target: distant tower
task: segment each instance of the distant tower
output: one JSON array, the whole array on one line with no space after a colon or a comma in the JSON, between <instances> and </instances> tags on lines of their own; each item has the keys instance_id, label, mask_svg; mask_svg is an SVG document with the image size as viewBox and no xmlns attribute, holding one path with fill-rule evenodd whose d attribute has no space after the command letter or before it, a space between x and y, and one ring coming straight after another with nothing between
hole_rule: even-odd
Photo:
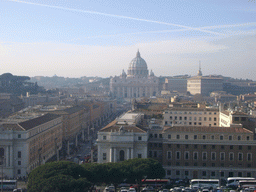
<instances>
[{"instance_id":1,"label":"distant tower","mask_svg":"<svg viewBox=\"0 0 256 192\"><path fill-rule=\"evenodd\" d=\"M199 59L199 69L197 73L197 76L202 76L201 65L201 61Z\"/></svg>"}]
</instances>

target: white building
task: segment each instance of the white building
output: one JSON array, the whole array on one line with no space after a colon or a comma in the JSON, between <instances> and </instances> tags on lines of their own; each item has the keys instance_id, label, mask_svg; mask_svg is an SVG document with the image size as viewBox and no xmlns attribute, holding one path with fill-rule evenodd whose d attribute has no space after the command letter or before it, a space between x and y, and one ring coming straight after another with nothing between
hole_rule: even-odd
<instances>
[{"instance_id":1,"label":"white building","mask_svg":"<svg viewBox=\"0 0 256 192\"><path fill-rule=\"evenodd\" d=\"M111 95L115 98L122 98L126 99L135 98L146 97L155 96L158 94L159 90L159 78L155 76L153 72L151 70L150 74L149 74L146 62L145 61L140 55L139 51L138 50L136 57L130 62L127 74L126 74L123 69L122 75L111 78L110 83L110 89Z\"/></svg>"},{"instance_id":2,"label":"white building","mask_svg":"<svg viewBox=\"0 0 256 192\"><path fill-rule=\"evenodd\" d=\"M51 158L58 153L58 150L62 148L62 117L58 115L52 114L46 114L44 115L21 122L13 123L5 123L0 126L0 158L3 165L3 174L1 170L1 174L5 177L10 177L10 178L22 176L26 176L29 172L41 164L45 163Z\"/></svg>"},{"instance_id":3,"label":"white building","mask_svg":"<svg viewBox=\"0 0 256 192\"><path fill-rule=\"evenodd\" d=\"M148 133L146 129L141 128L137 125L143 117L143 115L138 113L127 113L111 123L102 129L98 133L97 145L98 151L98 163L117 162L126 160L134 158L147 158L147 149Z\"/></svg>"}]
</instances>

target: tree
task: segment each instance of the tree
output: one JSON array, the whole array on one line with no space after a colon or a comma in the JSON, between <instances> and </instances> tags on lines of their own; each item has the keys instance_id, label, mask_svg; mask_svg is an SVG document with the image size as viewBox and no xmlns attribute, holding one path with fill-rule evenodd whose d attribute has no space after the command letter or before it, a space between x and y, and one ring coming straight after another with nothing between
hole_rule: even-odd
<instances>
[{"instance_id":1,"label":"tree","mask_svg":"<svg viewBox=\"0 0 256 192\"><path fill-rule=\"evenodd\" d=\"M82 167L91 173L91 175L88 179L91 183L91 190L93 189L95 185L100 184L104 181L105 176L106 172L106 168L104 164L90 163L85 163L87 164L83 164Z\"/></svg>"},{"instance_id":2,"label":"tree","mask_svg":"<svg viewBox=\"0 0 256 192\"><path fill-rule=\"evenodd\" d=\"M40 166L35 169L29 174L28 183L28 192L47 192L56 191L54 192L65 191L70 192L87 191L91 184L86 178L90 178L91 173L82 167L74 163L66 161L62 161L56 162L47 163L44 165Z\"/></svg>"},{"instance_id":3,"label":"tree","mask_svg":"<svg viewBox=\"0 0 256 192\"><path fill-rule=\"evenodd\" d=\"M116 191L118 184L122 183L124 181L125 177L125 172L124 165L121 163L107 163L105 164L106 172L104 180L105 183L112 184L115 186L115 191Z\"/></svg>"},{"instance_id":4,"label":"tree","mask_svg":"<svg viewBox=\"0 0 256 192\"><path fill-rule=\"evenodd\" d=\"M158 178L159 179L163 178L165 175L165 171L162 166L158 161L149 158L147 159L142 159L134 158L136 159L131 159L124 162L124 164L126 168L127 180L131 182L136 183L138 187L138 191L140 191L140 188L142 184L142 180L146 178L154 179Z\"/></svg>"}]
</instances>

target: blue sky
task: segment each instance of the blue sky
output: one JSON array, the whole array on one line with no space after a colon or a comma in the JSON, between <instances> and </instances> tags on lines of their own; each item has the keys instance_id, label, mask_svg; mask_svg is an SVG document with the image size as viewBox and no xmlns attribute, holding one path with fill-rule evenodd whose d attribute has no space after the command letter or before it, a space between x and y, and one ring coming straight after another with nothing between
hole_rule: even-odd
<instances>
[{"instance_id":1,"label":"blue sky","mask_svg":"<svg viewBox=\"0 0 256 192\"><path fill-rule=\"evenodd\" d=\"M69 77L94 76L106 77L120 75L122 68L126 71L130 62L135 56L138 49L151 70L158 76L169 76L185 74L196 75L200 59L203 75L216 74L238 78L246 78L256 80L256 0L117 0L95 0L91 1L83 0L28 0L24 1L6 0L0 0L0 69L1 73L9 72L15 75L40 76L51 76L55 75Z\"/></svg>"}]
</instances>

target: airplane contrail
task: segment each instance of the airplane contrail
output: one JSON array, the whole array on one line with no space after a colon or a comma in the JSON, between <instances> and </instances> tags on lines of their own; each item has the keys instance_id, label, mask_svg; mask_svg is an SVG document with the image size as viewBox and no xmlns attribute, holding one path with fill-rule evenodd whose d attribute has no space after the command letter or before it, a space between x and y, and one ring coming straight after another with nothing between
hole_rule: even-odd
<instances>
[{"instance_id":1,"label":"airplane contrail","mask_svg":"<svg viewBox=\"0 0 256 192\"><path fill-rule=\"evenodd\" d=\"M155 33L166 33L177 32L188 31L191 29L174 29L172 30L166 30L150 31L138 32L130 33L126 33L114 34L106 35L94 36L84 37L84 39L101 38L107 37L111 37L127 35L135 35ZM244 26L256 26L256 22L252 22L250 23L233 24L227 25L222 25L210 26L200 27L200 29L215 29L226 28L230 28ZM79 39L74 39L71 41L77 40ZM239 34L241 34L240 32Z\"/></svg>"},{"instance_id":2,"label":"airplane contrail","mask_svg":"<svg viewBox=\"0 0 256 192\"><path fill-rule=\"evenodd\" d=\"M137 18L125 16L105 13L93 11L85 10L70 8L58 6L48 5L37 3L28 2L24 1L16 0L6 0L9 1L21 3L40 6L46 7L59 9L71 11L78 12L93 14L106 16L111 17L113 17L127 19L147 22L154 23L171 26L180 27L189 30L193 30L207 33L217 35L226 35L221 33L220 33L202 29L200 28L195 28L187 26L176 24L164 22L152 20Z\"/></svg>"}]
</instances>

